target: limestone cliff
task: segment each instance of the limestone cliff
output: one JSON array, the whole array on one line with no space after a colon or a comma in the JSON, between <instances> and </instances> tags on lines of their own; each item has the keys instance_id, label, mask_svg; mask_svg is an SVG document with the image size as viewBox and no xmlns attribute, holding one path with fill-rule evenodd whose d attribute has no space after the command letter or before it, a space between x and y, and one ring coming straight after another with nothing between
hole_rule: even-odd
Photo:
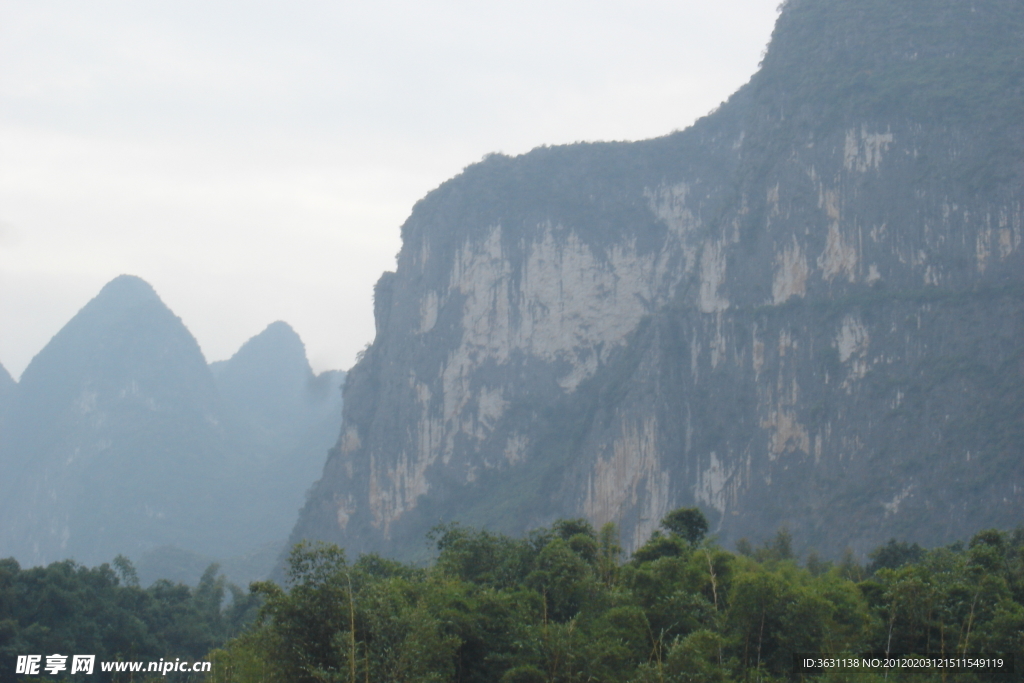
<instances>
[{"instance_id":1,"label":"limestone cliff","mask_svg":"<svg viewBox=\"0 0 1024 683\"><path fill-rule=\"evenodd\" d=\"M982 527L1017 525L1024 505L1024 346L1021 242L1024 237L1024 4L1004 1L788 0L758 73L721 108L684 131L651 141L541 148L519 157L489 156L417 203L404 227L396 272L383 275L375 289L376 339L346 379L343 431L291 537L331 539L353 549L416 555L424 531L439 521L457 519L515 533L566 515L619 523L628 548L644 540L669 508L699 504L723 540L762 539L785 523L801 547L836 554L846 546L862 552L894 535L932 544L961 538Z\"/></svg>"}]
</instances>

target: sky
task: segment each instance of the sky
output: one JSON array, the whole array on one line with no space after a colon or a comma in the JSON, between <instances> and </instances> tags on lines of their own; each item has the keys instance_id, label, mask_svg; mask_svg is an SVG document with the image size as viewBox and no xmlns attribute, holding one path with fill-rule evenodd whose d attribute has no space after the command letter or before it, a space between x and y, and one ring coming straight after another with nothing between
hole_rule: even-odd
<instances>
[{"instance_id":1,"label":"sky","mask_svg":"<svg viewBox=\"0 0 1024 683\"><path fill-rule=\"evenodd\" d=\"M314 370L347 369L373 336L372 287L382 272L394 269L400 228L418 199L488 153L522 154L535 147L584 141L648 139L683 129L716 107L756 72L777 15L776 0L528 0L480 2L382 0L374 3L280 0L0 0L0 361L16 379L39 350L107 282L123 272L141 276L186 324L210 362L227 358L274 320L285 320L300 334Z\"/></svg>"}]
</instances>

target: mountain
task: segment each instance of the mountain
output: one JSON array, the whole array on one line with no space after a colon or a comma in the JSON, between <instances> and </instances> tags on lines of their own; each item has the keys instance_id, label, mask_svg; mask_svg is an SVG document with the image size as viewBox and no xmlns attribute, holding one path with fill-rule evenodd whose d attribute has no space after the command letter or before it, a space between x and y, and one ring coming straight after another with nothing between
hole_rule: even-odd
<instances>
[{"instance_id":1,"label":"mountain","mask_svg":"<svg viewBox=\"0 0 1024 683\"><path fill-rule=\"evenodd\" d=\"M0 444L3 440L3 436L6 432L6 421L9 417L10 407L17 389L17 384L13 379L4 366L0 363Z\"/></svg>"},{"instance_id":2,"label":"mountain","mask_svg":"<svg viewBox=\"0 0 1024 683\"><path fill-rule=\"evenodd\" d=\"M16 383L4 366L0 363L0 397L7 397L14 389Z\"/></svg>"},{"instance_id":3,"label":"mountain","mask_svg":"<svg viewBox=\"0 0 1024 683\"><path fill-rule=\"evenodd\" d=\"M268 326L263 332L247 341L229 360L212 363L210 367L221 395L244 413L256 429L262 430L268 438L289 440L321 425L326 429L327 435L317 461L322 466L323 456L337 438L341 409L341 386L344 380L344 371L328 371L315 376L308 362L304 345L295 331L286 322L278 321ZM305 481L307 485L314 480L314 476Z\"/></svg>"},{"instance_id":4,"label":"mountain","mask_svg":"<svg viewBox=\"0 0 1024 683\"><path fill-rule=\"evenodd\" d=\"M337 440L341 420L344 371L332 370L314 374L308 362L304 345L297 333L285 322L277 321L249 340L228 360L211 363L210 368L219 391L235 418L244 425L244 432L258 461L242 496L260 505L249 515L249 524L261 530L262 543L237 556L214 556L163 545L144 554L139 565L139 574L142 579L173 578L192 583L212 561L220 562L224 573L243 585L266 577L285 548L287 536L304 501L306 492L322 470L326 454Z\"/></svg>"},{"instance_id":5,"label":"mountain","mask_svg":"<svg viewBox=\"0 0 1024 683\"><path fill-rule=\"evenodd\" d=\"M1017 525L1024 507L1024 265L1020 248L1024 233L1024 4L1005 0L787 0L758 73L722 106L687 130L649 141L543 147L516 158L492 154L422 198L404 225L396 271L383 274L375 288L376 339L346 378L342 432L291 536L411 557L423 551L423 532L440 521L457 520L515 534L565 516L618 522L626 548L637 548L675 506L700 505L721 541L762 540L787 525L797 550L862 553L894 535L932 545L964 538L984 527Z\"/></svg>"},{"instance_id":6,"label":"mountain","mask_svg":"<svg viewBox=\"0 0 1024 683\"><path fill-rule=\"evenodd\" d=\"M8 490L4 502L0 547L25 563L41 563L70 556L88 564L111 560L110 551L134 554L152 539L183 544L202 543L200 530L212 524L207 514L216 504L227 472L245 464L231 449L217 390L196 341L145 281L123 275L109 283L34 358L22 375L3 454ZM232 542L227 533L213 543Z\"/></svg>"},{"instance_id":7,"label":"mountain","mask_svg":"<svg viewBox=\"0 0 1024 683\"><path fill-rule=\"evenodd\" d=\"M281 517L276 507L280 505L292 516L303 505L305 492L316 479L324 463L325 455L336 440L339 432L342 407L341 387L346 373L340 371L326 371L316 376L309 365L302 340L286 322L277 321L246 342L231 359L214 363L210 366L220 393L247 425L249 434L259 445L257 450L265 455L261 478L263 489L252 492L275 502L275 507L265 506L264 514L268 515L267 524L275 524L276 537L283 541L290 530L269 519Z\"/></svg>"},{"instance_id":8,"label":"mountain","mask_svg":"<svg viewBox=\"0 0 1024 683\"><path fill-rule=\"evenodd\" d=\"M275 416L251 415L250 404L235 405L222 391L192 335L145 281L133 276L119 276L104 287L30 363L12 395L7 426L0 442L0 520L0 556L15 556L23 565L40 564L70 557L86 565L107 562L120 553L136 559L159 575L166 567L145 559L161 548L212 559L248 556L285 538L314 474L310 461L322 461L330 438L309 438L312 424L324 432L325 410L341 408L328 391L316 395L310 387L298 399L308 403L311 415L297 416L295 400L287 404L289 411ZM248 365L227 363L238 383L257 389L279 389L298 364L297 382L316 385L297 336L285 326L296 342L284 355L265 354ZM275 376L280 384L264 387L251 375ZM285 370L261 368L261 362L286 364Z\"/></svg>"}]
</instances>

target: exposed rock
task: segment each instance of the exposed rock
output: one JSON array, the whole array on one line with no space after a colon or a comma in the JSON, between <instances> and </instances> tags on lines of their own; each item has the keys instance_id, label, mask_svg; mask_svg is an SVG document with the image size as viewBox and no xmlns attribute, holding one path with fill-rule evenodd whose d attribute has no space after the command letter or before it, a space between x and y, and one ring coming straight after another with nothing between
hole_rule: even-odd
<instances>
[{"instance_id":1,"label":"exposed rock","mask_svg":"<svg viewBox=\"0 0 1024 683\"><path fill-rule=\"evenodd\" d=\"M397 270L382 277L375 292L377 338L347 379L343 431L291 537L329 539L351 548L417 555L424 530L441 520L458 519L514 533L569 515L619 523L627 548L642 543L666 510L700 504L723 540L763 539L786 523L800 548L868 550L893 535L932 544L963 538L983 527L1016 525L1024 508L1022 269L1024 137L1024 4L999 0L934 3L788 0L759 72L720 109L683 132L644 142L545 147L516 158L492 155L421 199L403 227Z\"/></svg>"}]
</instances>

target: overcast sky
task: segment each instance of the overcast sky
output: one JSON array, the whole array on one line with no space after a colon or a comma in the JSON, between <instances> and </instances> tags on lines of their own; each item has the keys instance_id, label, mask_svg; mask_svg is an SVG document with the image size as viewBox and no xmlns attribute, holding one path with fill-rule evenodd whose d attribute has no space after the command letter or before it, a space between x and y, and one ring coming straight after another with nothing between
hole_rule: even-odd
<instances>
[{"instance_id":1,"label":"overcast sky","mask_svg":"<svg viewBox=\"0 0 1024 683\"><path fill-rule=\"evenodd\" d=\"M314 369L347 368L373 335L372 286L383 270L393 269L401 225L417 199L489 152L521 154L536 146L587 140L637 140L680 130L718 105L754 73L772 31L778 0L517 0L513 2L373 2L172 0L0 0L0 362L17 378L34 355L108 280L126 272L148 280L198 340L208 361L226 359L247 339L278 318L289 322L304 340Z\"/></svg>"}]
</instances>

